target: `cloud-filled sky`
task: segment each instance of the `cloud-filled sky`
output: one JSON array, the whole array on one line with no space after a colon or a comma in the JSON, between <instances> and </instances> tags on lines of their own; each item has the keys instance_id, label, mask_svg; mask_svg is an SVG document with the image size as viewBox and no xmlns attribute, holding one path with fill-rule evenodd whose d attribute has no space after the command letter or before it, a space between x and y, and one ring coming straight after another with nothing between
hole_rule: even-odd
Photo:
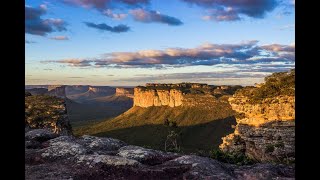
<instances>
[{"instance_id":1,"label":"cloud-filled sky","mask_svg":"<svg viewBox=\"0 0 320 180\"><path fill-rule=\"evenodd\" d=\"M176 83L181 82L198 82L212 84L229 84L252 85L263 81L264 77L274 72L285 71L295 67L295 0L289 0L55 0L51 1L27 0L25 4L25 42L26 84L75 84L108 85L114 86L121 85L131 86L142 85L148 82Z\"/></svg>"}]
</instances>

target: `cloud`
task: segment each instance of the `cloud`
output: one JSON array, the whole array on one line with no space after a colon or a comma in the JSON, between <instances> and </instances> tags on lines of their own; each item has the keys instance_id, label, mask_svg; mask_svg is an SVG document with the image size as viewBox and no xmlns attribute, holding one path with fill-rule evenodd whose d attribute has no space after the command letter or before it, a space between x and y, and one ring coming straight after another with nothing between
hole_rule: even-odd
<instances>
[{"instance_id":1,"label":"cloud","mask_svg":"<svg viewBox=\"0 0 320 180\"><path fill-rule=\"evenodd\" d=\"M224 21L233 21L240 20L239 14L237 14L237 13L234 9L230 8L225 8L227 9L221 8L216 8L218 9L213 9L209 10L210 15L203 16L203 19L206 20Z\"/></svg>"},{"instance_id":2,"label":"cloud","mask_svg":"<svg viewBox=\"0 0 320 180\"><path fill-rule=\"evenodd\" d=\"M25 40L26 45L27 44L32 44L37 42L33 41Z\"/></svg>"},{"instance_id":3,"label":"cloud","mask_svg":"<svg viewBox=\"0 0 320 180\"><path fill-rule=\"evenodd\" d=\"M221 65L221 70L213 69L212 71L198 72L177 73L155 74L138 74L128 78L121 78L116 81L124 83L137 82L143 84L150 82L163 82L167 83L188 82L201 82L211 84L230 84L234 85L237 84L248 85L252 85L259 81L263 82L263 78L268 75L274 72L283 72L295 68L295 64L287 64L283 63L279 64L273 64L275 63L267 64L261 63L254 66L246 64L236 65L238 66L230 65Z\"/></svg>"},{"instance_id":4,"label":"cloud","mask_svg":"<svg viewBox=\"0 0 320 180\"><path fill-rule=\"evenodd\" d=\"M123 5L131 6L135 7L141 5L150 3L149 2L149 0L59 0L62 1L64 3L71 5L80 6L86 8L94 8L100 11L105 10L103 9L108 9Z\"/></svg>"},{"instance_id":5,"label":"cloud","mask_svg":"<svg viewBox=\"0 0 320 180\"><path fill-rule=\"evenodd\" d=\"M267 12L270 12L276 8L279 4L280 3L276 0L181 0L189 4L193 4L209 9L209 15L203 17L207 20L224 21L233 21L241 19L241 16L247 16L253 18L263 18Z\"/></svg>"},{"instance_id":6,"label":"cloud","mask_svg":"<svg viewBox=\"0 0 320 180\"><path fill-rule=\"evenodd\" d=\"M269 51L278 52L295 52L295 44L289 45L273 44L269 44L271 45L265 45L261 46L261 48Z\"/></svg>"},{"instance_id":7,"label":"cloud","mask_svg":"<svg viewBox=\"0 0 320 180\"><path fill-rule=\"evenodd\" d=\"M45 5L41 5L37 8L36 8L29 6L25 6L25 33L42 36L46 36L49 33L56 31L67 31L66 26L67 24L61 19L56 19L52 18L46 19L42 19L41 16L47 13L47 6Z\"/></svg>"},{"instance_id":8,"label":"cloud","mask_svg":"<svg viewBox=\"0 0 320 180\"><path fill-rule=\"evenodd\" d=\"M104 54L101 58L85 59L71 59L42 61L45 63L61 63L76 67L94 67L98 68L102 67L121 68L133 68L137 67L144 68L156 68L179 67L202 65L206 66L210 66L218 64L254 64L259 63L282 62L289 62L291 63L295 61L295 55L294 53L295 49L294 45L287 45L273 44L261 46L257 45L258 41L248 41L236 44L216 44L206 43L194 48L168 48L164 50L145 50L133 52L116 52Z\"/></svg>"},{"instance_id":9,"label":"cloud","mask_svg":"<svg viewBox=\"0 0 320 180\"><path fill-rule=\"evenodd\" d=\"M289 24L284 26L283 26L278 29L283 30L288 30L289 29L290 30L295 29L295 24Z\"/></svg>"},{"instance_id":10,"label":"cloud","mask_svg":"<svg viewBox=\"0 0 320 180\"><path fill-rule=\"evenodd\" d=\"M181 20L177 19L177 18L162 14L156 11L152 11L141 9L133 9L135 10L131 10L130 12L133 16L136 21L147 23L157 22L158 23L163 23L169 25L175 26L182 25L183 23Z\"/></svg>"},{"instance_id":11,"label":"cloud","mask_svg":"<svg viewBox=\"0 0 320 180\"><path fill-rule=\"evenodd\" d=\"M105 31L111 31L109 32L119 33L126 32L130 30L130 29L131 28L126 25L121 24L113 27L106 24L105 23L97 24L89 22L84 22L87 26L93 28Z\"/></svg>"},{"instance_id":12,"label":"cloud","mask_svg":"<svg viewBox=\"0 0 320 180\"><path fill-rule=\"evenodd\" d=\"M76 79L83 78L85 77L66 77L69 78Z\"/></svg>"},{"instance_id":13,"label":"cloud","mask_svg":"<svg viewBox=\"0 0 320 180\"><path fill-rule=\"evenodd\" d=\"M114 13L113 12L111 9L106 9L108 10L105 10L101 13L108 17L113 18L111 19L121 20L126 18L127 16L127 14L121 13L118 14Z\"/></svg>"},{"instance_id":14,"label":"cloud","mask_svg":"<svg viewBox=\"0 0 320 180\"><path fill-rule=\"evenodd\" d=\"M53 36L55 37L51 37L50 39L57 40L68 40L70 39L66 36Z\"/></svg>"}]
</instances>

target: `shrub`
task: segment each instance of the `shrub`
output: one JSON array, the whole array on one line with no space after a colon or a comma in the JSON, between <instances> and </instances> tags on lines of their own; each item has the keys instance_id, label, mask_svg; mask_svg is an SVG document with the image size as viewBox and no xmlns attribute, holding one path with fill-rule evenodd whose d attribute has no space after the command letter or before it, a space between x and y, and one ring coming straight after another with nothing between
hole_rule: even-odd
<instances>
[{"instance_id":1,"label":"shrub","mask_svg":"<svg viewBox=\"0 0 320 180\"><path fill-rule=\"evenodd\" d=\"M219 149L216 149L211 151L211 158L215 159L222 162L234 164L241 165L246 165L253 164L254 162L254 161L246 156L242 153L228 153L224 152Z\"/></svg>"},{"instance_id":2,"label":"shrub","mask_svg":"<svg viewBox=\"0 0 320 180\"><path fill-rule=\"evenodd\" d=\"M266 146L265 152L268 153L272 153L274 151L275 147L274 145L270 144Z\"/></svg>"},{"instance_id":3,"label":"shrub","mask_svg":"<svg viewBox=\"0 0 320 180\"><path fill-rule=\"evenodd\" d=\"M236 95L244 96L248 97L250 103L257 104L257 103L261 103L263 99L268 98L277 97L275 96L283 95L294 96L295 94L295 69L290 70L292 71L287 72L283 72L273 73L272 75L268 76L265 78L265 82L262 86L258 88L251 86L250 86L240 89L236 91Z\"/></svg>"}]
</instances>

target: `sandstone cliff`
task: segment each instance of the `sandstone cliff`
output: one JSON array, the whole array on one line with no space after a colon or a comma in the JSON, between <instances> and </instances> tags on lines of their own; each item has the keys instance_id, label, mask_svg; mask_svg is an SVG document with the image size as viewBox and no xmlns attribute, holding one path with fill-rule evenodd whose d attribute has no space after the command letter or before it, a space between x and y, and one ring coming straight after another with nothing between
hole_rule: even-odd
<instances>
[{"instance_id":1,"label":"sandstone cliff","mask_svg":"<svg viewBox=\"0 0 320 180\"><path fill-rule=\"evenodd\" d=\"M258 161L266 162L267 161L291 163L295 160L295 95L279 95L275 96L272 94L268 94L269 97L252 101L257 95L254 97L244 96L239 93L233 96L229 101L233 109L239 113L236 117L237 123L234 133L233 133L223 138L223 142L220 146L220 149L225 152L238 153L243 153L249 157ZM264 88L263 92L268 89L265 84L250 90L261 91L259 88ZM292 89L289 85L287 89ZM266 84L271 83L267 80Z\"/></svg>"},{"instance_id":2,"label":"sandstone cliff","mask_svg":"<svg viewBox=\"0 0 320 180\"><path fill-rule=\"evenodd\" d=\"M239 86L214 86L205 84L197 83L187 83L169 84L147 83L146 86L139 86L134 88L134 106L144 107L159 106L167 106L171 107L184 106L195 106L202 105L205 109L211 102L224 95L230 95L234 93L238 89L243 87Z\"/></svg>"},{"instance_id":3,"label":"sandstone cliff","mask_svg":"<svg viewBox=\"0 0 320 180\"><path fill-rule=\"evenodd\" d=\"M114 95L119 96L125 96L131 98L135 97L134 96L134 92L133 88L118 88L120 87L116 88L116 94Z\"/></svg>"},{"instance_id":4,"label":"sandstone cliff","mask_svg":"<svg viewBox=\"0 0 320 180\"><path fill-rule=\"evenodd\" d=\"M155 89L149 89L147 90L139 87L135 87L137 88L134 88L134 106L146 107L155 106L167 106L174 107L182 105L183 95L182 96L182 91L174 89L165 90Z\"/></svg>"}]
</instances>

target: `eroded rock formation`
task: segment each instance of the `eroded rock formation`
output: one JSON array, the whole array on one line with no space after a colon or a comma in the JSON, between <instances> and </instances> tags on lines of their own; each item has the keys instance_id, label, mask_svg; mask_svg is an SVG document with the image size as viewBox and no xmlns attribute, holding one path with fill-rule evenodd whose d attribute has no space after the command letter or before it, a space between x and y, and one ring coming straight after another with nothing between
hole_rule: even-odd
<instances>
[{"instance_id":1,"label":"eroded rock formation","mask_svg":"<svg viewBox=\"0 0 320 180\"><path fill-rule=\"evenodd\" d=\"M116 88L116 94L114 95L119 96L124 96L132 98L134 97L134 92L133 88L118 88L120 87Z\"/></svg>"},{"instance_id":2,"label":"eroded rock formation","mask_svg":"<svg viewBox=\"0 0 320 180\"><path fill-rule=\"evenodd\" d=\"M175 89L162 90L158 89L146 89L148 90L139 87L135 87L137 88L134 88L134 106L146 107L155 106L167 106L174 107L182 105L183 96L182 91Z\"/></svg>"},{"instance_id":3,"label":"eroded rock formation","mask_svg":"<svg viewBox=\"0 0 320 180\"><path fill-rule=\"evenodd\" d=\"M223 138L223 142L220 146L220 149L225 152L238 153L243 153L249 157L258 161L265 162L276 162L293 163L295 160L295 98L294 93L287 91L294 89L294 77L291 76L292 72L288 74L273 75L271 78L275 77L281 80L277 81L274 80L270 82L267 81L266 85L261 85L257 88L247 89L257 94L247 93L252 97L235 94L229 101L233 109L239 113L236 117L237 123L234 133L233 133ZM277 95L272 98L273 94L263 93L270 91L266 86L279 87L280 90L281 85L290 82L290 86L285 84L285 86L288 90L282 92L290 95ZM260 94L265 94L270 97L258 99ZM288 80L288 76L293 79L293 83ZM281 78L287 80L282 82ZM272 85L270 84L274 83L278 86ZM273 92L278 93L278 90Z\"/></svg>"},{"instance_id":4,"label":"eroded rock formation","mask_svg":"<svg viewBox=\"0 0 320 180\"><path fill-rule=\"evenodd\" d=\"M171 107L184 106L193 106L202 105L206 106L209 102L215 101L216 97L220 97L224 95L230 95L234 93L238 89L243 87L239 86L216 86L198 83L187 83L169 84L147 83L146 86L139 86L134 88L134 106L144 107L157 106L167 106Z\"/></svg>"}]
</instances>

